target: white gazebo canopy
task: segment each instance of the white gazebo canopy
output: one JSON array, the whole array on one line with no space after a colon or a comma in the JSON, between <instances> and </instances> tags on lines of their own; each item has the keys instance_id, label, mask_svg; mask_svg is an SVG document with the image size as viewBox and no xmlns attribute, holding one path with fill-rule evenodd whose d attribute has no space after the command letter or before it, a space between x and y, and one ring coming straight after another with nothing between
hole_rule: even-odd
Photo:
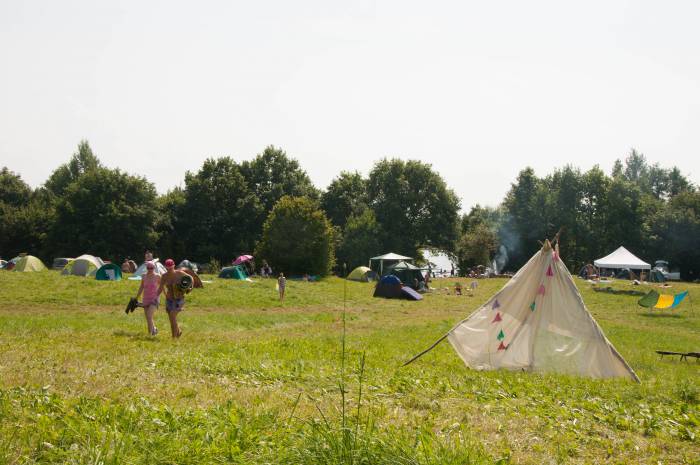
<instances>
[{"instance_id":1,"label":"white gazebo canopy","mask_svg":"<svg viewBox=\"0 0 700 465\"><path fill-rule=\"evenodd\" d=\"M612 268L647 269L651 269L650 264L645 262L637 257L622 246L619 247L619 248L610 254L594 261L594 266L601 268Z\"/></svg>"},{"instance_id":2,"label":"white gazebo canopy","mask_svg":"<svg viewBox=\"0 0 700 465\"><path fill-rule=\"evenodd\" d=\"M401 261L410 261L414 258L401 255L394 253L388 253L383 255L375 257L370 258L369 263L369 267L372 268L372 261L379 261L379 265L380 269L379 272L380 276L383 276L383 270L384 262L390 262L390 264Z\"/></svg>"}]
</instances>

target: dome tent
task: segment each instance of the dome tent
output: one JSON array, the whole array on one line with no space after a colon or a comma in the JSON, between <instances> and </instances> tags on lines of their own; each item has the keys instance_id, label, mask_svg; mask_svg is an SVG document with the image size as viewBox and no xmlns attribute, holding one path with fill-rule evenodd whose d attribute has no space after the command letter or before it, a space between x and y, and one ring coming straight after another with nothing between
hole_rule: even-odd
<instances>
[{"instance_id":1,"label":"dome tent","mask_svg":"<svg viewBox=\"0 0 700 465\"><path fill-rule=\"evenodd\" d=\"M117 281L121 280L122 276L121 268L117 265L113 263L109 263L104 265L97 270L95 274L95 279L98 280L113 281Z\"/></svg>"},{"instance_id":2,"label":"dome tent","mask_svg":"<svg viewBox=\"0 0 700 465\"><path fill-rule=\"evenodd\" d=\"M178 269L181 269L186 268L196 273L198 273L198 266L193 262L187 259L183 259L177 266Z\"/></svg>"},{"instance_id":3,"label":"dome tent","mask_svg":"<svg viewBox=\"0 0 700 465\"><path fill-rule=\"evenodd\" d=\"M32 272L47 271L46 267L41 260L34 256L28 255L19 257L15 264L13 271L26 272Z\"/></svg>"},{"instance_id":4,"label":"dome tent","mask_svg":"<svg viewBox=\"0 0 700 465\"><path fill-rule=\"evenodd\" d=\"M402 298L402 286L401 282L399 278L393 275L388 275L381 278L377 284L373 295L374 297L395 298Z\"/></svg>"},{"instance_id":5,"label":"dome tent","mask_svg":"<svg viewBox=\"0 0 700 465\"><path fill-rule=\"evenodd\" d=\"M348 280L366 282L372 281L377 279L377 274L369 268L365 266L359 266L352 270L347 277Z\"/></svg>"},{"instance_id":6,"label":"dome tent","mask_svg":"<svg viewBox=\"0 0 700 465\"><path fill-rule=\"evenodd\" d=\"M63 269L62 275L89 276L94 276L97 270L105 264L100 258L88 254L84 254L73 260L70 260Z\"/></svg>"},{"instance_id":7,"label":"dome tent","mask_svg":"<svg viewBox=\"0 0 700 465\"><path fill-rule=\"evenodd\" d=\"M238 265L223 268L219 274L219 278L230 279L246 280L248 277L246 273L242 266Z\"/></svg>"},{"instance_id":8,"label":"dome tent","mask_svg":"<svg viewBox=\"0 0 700 465\"><path fill-rule=\"evenodd\" d=\"M159 275L164 275L167 271L164 265L156 258L152 260L155 264L155 273ZM131 278L140 279L146 272L146 261L138 267Z\"/></svg>"}]
</instances>

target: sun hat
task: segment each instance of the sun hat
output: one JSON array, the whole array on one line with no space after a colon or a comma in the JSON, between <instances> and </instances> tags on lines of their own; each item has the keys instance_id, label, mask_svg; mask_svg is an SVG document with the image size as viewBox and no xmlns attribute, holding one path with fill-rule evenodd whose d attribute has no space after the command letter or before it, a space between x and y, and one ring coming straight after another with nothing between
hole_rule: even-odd
<instances>
[{"instance_id":1,"label":"sun hat","mask_svg":"<svg viewBox=\"0 0 700 465\"><path fill-rule=\"evenodd\" d=\"M169 268L169 267L173 267L175 266L175 262L171 259L170 258L165 261L165 266Z\"/></svg>"}]
</instances>

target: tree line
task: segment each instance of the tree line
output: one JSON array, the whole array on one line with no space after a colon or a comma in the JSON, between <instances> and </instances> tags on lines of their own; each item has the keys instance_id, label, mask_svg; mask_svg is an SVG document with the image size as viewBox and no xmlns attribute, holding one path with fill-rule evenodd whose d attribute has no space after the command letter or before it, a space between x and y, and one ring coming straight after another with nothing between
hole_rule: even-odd
<instances>
[{"instance_id":1,"label":"tree line","mask_svg":"<svg viewBox=\"0 0 700 465\"><path fill-rule=\"evenodd\" d=\"M506 269L516 270L539 247L538 242L562 229L561 245L571 270L623 244L642 257L666 258L679 266L686 277L697 277L700 230L700 193L677 168L666 169L648 163L643 155L633 150L624 162L618 161L609 176L596 166L585 173L568 165L540 179L530 167L521 171L504 200L495 208L476 205L460 217L460 200L430 165L415 160L383 159L377 162L366 177L356 172L341 172L324 191L316 188L297 161L271 145L250 160L237 161L230 157L208 158L198 170L185 173L184 186L160 195L147 179L104 166L85 140L67 162L56 169L42 186L32 190L19 175L4 167L0 173L0 254L7 258L26 251L47 260L60 256L72 257L88 252L114 261L140 256L145 249L155 249L159 255L225 263L240 254L251 253L290 273L324 274L366 264L368 257L390 251L416 257L421 247L445 251L454 256L462 269L496 260Z\"/></svg>"},{"instance_id":2,"label":"tree line","mask_svg":"<svg viewBox=\"0 0 700 465\"><path fill-rule=\"evenodd\" d=\"M623 161L617 159L609 176L596 166L585 172L568 165L544 177L538 177L531 168L525 168L518 175L503 201L497 208L473 207L462 219L462 234L457 245L463 266L487 262L492 255L508 254L508 268L517 269L539 248L539 241L546 237L551 238L560 230L560 248L570 271L578 271L580 267L615 250L621 245L652 264L656 259L666 259L679 268L684 279L693 280L700 278L700 191L675 167L668 169L649 163L644 155L633 149Z\"/></svg>"}]
</instances>

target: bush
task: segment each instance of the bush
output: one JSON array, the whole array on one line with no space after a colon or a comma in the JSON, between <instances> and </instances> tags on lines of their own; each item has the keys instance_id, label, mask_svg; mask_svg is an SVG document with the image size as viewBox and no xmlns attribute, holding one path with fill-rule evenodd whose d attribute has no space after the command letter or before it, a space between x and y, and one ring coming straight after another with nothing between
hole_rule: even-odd
<instances>
[{"instance_id":1,"label":"bush","mask_svg":"<svg viewBox=\"0 0 700 465\"><path fill-rule=\"evenodd\" d=\"M316 202L306 197L291 197L285 196L277 202L264 224L262 238L256 247L256 257L267 260L276 271L284 272L288 275L305 273L323 275L327 275L335 263L334 248L334 231L331 224Z\"/></svg>"}]
</instances>

